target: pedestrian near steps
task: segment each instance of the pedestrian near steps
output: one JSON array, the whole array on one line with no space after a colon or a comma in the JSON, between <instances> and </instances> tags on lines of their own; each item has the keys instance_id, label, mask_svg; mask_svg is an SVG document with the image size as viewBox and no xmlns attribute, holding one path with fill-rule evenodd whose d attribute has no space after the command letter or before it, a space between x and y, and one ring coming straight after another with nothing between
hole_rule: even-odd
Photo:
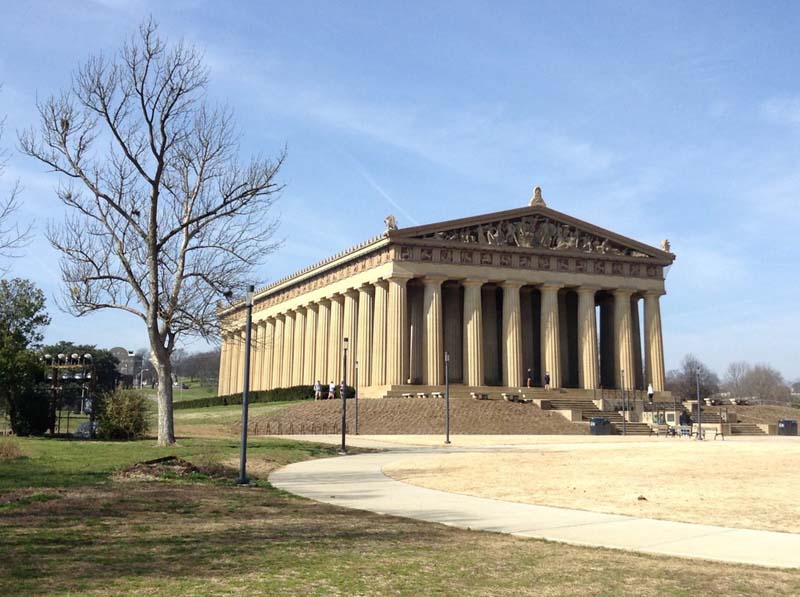
<instances>
[{"instance_id":1,"label":"pedestrian near steps","mask_svg":"<svg viewBox=\"0 0 800 597\"><path fill-rule=\"evenodd\" d=\"M649 402L653 403L654 394L654 390L651 382L650 384L649 382L647 390L648 398Z\"/></svg>"},{"instance_id":2,"label":"pedestrian near steps","mask_svg":"<svg viewBox=\"0 0 800 597\"><path fill-rule=\"evenodd\" d=\"M529 367L527 370L526 385L530 389L533 385L532 371Z\"/></svg>"},{"instance_id":3,"label":"pedestrian near steps","mask_svg":"<svg viewBox=\"0 0 800 597\"><path fill-rule=\"evenodd\" d=\"M544 379L544 386L545 390L549 390L551 378L549 372L545 372Z\"/></svg>"},{"instance_id":4,"label":"pedestrian near steps","mask_svg":"<svg viewBox=\"0 0 800 597\"><path fill-rule=\"evenodd\" d=\"M317 380L314 386L315 397L315 401L320 400L322 400L322 386L320 380Z\"/></svg>"},{"instance_id":5,"label":"pedestrian near steps","mask_svg":"<svg viewBox=\"0 0 800 597\"><path fill-rule=\"evenodd\" d=\"M330 381L329 386L328 400L329 399L335 399L335 394L336 386L333 381Z\"/></svg>"}]
</instances>

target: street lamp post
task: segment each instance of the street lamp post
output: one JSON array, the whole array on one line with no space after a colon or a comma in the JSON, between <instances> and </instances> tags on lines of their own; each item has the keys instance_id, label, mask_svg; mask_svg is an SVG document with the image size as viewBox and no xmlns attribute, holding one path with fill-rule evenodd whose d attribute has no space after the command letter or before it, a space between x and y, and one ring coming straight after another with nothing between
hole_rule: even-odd
<instances>
[{"instance_id":1,"label":"street lamp post","mask_svg":"<svg viewBox=\"0 0 800 597\"><path fill-rule=\"evenodd\" d=\"M445 404L446 408L445 417L445 429L446 435L445 444L450 444L450 411L449 388L449 361L450 359L449 352L445 352L444 356L445 370Z\"/></svg>"},{"instance_id":2,"label":"street lamp post","mask_svg":"<svg viewBox=\"0 0 800 597\"><path fill-rule=\"evenodd\" d=\"M249 483L246 473L247 447L248 419L249 382L250 374L251 337L254 285L249 285L246 294L246 324L245 345L243 390L242 405L242 421L240 463L239 477L236 484L245 485Z\"/></svg>"},{"instance_id":3,"label":"street lamp post","mask_svg":"<svg viewBox=\"0 0 800 597\"><path fill-rule=\"evenodd\" d=\"M346 399L347 377L347 353L349 342L349 340L346 336L343 340L343 360L341 392L342 409L341 410L341 445L340 454L346 454Z\"/></svg>"},{"instance_id":4,"label":"street lamp post","mask_svg":"<svg viewBox=\"0 0 800 597\"><path fill-rule=\"evenodd\" d=\"M355 397L354 395L355 403L355 435L359 434L358 428L359 418L359 388L358 384L359 376L359 364L357 359L354 364L354 383Z\"/></svg>"},{"instance_id":5,"label":"street lamp post","mask_svg":"<svg viewBox=\"0 0 800 597\"><path fill-rule=\"evenodd\" d=\"M700 369L698 366L695 371L696 375L696 388L697 408L698 430L696 440L703 440L702 433L702 418L701 407L700 388L699 381Z\"/></svg>"}]
</instances>

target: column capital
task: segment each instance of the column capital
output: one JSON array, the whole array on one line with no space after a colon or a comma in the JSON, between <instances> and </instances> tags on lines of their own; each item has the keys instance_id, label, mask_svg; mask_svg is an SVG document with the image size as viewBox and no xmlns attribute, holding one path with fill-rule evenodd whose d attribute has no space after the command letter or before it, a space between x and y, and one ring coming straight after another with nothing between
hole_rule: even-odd
<instances>
[{"instance_id":1,"label":"column capital","mask_svg":"<svg viewBox=\"0 0 800 597\"><path fill-rule=\"evenodd\" d=\"M357 296L358 292L358 288L352 287L354 288L349 288L345 290L342 294L344 296L348 296L353 297Z\"/></svg>"},{"instance_id":2,"label":"column capital","mask_svg":"<svg viewBox=\"0 0 800 597\"><path fill-rule=\"evenodd\" d=\"M394 272L385 278L388 281L405 284L411 279L415 277L413 274L405 272Z\"/></svg>"},{"instance_id":3,"label":"column capital","mask_svg":"<svg viewBox=\"0 0 800 597\"><path fill-rule=\"evenodd\" d=\"M550 282L546 282L548 283L543 283L538 286L542 290L557 291L564 287L564 285L560 283Z\"/></svg>"},{"instance_id":4,"label":"column capital","mask_svg":"<svg viewBox=\"0 0 800 597\"><path fill-rule=\"evenodd\" d=\"M482 286L487 283L487 279L468 278L461 280L461 284L465 287L478 287Z\"/></svg>"},{"instance_id":5,"label":"column capital","mask_svg":"<svg viewBox=\"0 0 800 597\"><path fill-rule=\"evenodd\" d=\"M655 290L651 289L647 290L641 291L642 295L648 298L659 298L667 293L663 290Z\"/></svg>"},{"instance_id":6,"label":"column capital","mask_svg":"<svg viewBox=\"0 0 800 597\"><path fill-rule=\"evenodd\" d=\"M506 288L512 289L515 288L521 288L526 282L515 280L506 280L501 282L500 286L505 289Z\"/></svg>"},{"instance_id":7,"label":"column capital","mask_svg":"<svg viewBox=\"0 0 800 597\"><path fill-rule=\"evenodd\" d=\"M628 297L637 292L636 289L632 288L621 287L613 289L613 294L616 296Z\"/></svg>"},{"instance_id":8,"label":"column capital","mask_svg":"<svg viewBox=\"0 0 800 597\"><path fill-rule=\"evenodd\" d=\"M425 285L441 285L443 282L448 280L449 278L448 276L439 274L434 274L430 275L425 275L422 280Z\"/></svg>"},{"instance_id":9,"label":"column capital","mask_svg":"<svg viewBox=\"0 0 800 597\"><path fill-rule=\"evenodd\" d=\"M576 291L579 295L584 294L595 294L599 291L602 290L602 286L583 285L576 287Z\"/></svg>"}]
</instances>

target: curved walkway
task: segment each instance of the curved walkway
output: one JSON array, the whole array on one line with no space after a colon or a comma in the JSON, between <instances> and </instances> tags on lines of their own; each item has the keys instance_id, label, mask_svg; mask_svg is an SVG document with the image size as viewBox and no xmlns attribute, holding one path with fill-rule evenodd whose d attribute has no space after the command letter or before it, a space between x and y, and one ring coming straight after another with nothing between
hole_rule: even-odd
<instances>
[{"instance_id":1,"label":"curved walkway","mask_svg":"<svg viewBox=\"0 0 800 597\"><path fill-rule=\"evenodd\" d=\"M509 502L444 492L410 485L387 477L382 471L385 465L398 459L442 453L442 449L395 449L387 452L314 460L293 464L271 473L269 480L277 488L328 504L444 524L467 529L498 532L588 546L621 549L657 554L774 567L800 568L800 534L761 531L638 518L627 516ZM454 452L484 451L479 449L450 449Z\"/></svg>"}]
</instances>

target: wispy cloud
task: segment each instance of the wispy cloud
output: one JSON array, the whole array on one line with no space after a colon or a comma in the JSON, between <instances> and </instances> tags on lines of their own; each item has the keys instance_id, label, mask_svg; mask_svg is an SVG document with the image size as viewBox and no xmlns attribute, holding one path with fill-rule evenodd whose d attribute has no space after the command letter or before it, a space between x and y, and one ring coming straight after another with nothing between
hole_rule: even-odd
<instances>
[{"instance_id":1,"label":"wispy cloud","mask_svg":"<svg viewBox=\"0 0 800 597\"><path fill-rule=\"evenodd\" d=\"M781 97L776 97L765 100L760 107L760 113L766 118L771 121L779 124L800 125L800 96L785 96Z\"/></svg>"}]
</instances>

